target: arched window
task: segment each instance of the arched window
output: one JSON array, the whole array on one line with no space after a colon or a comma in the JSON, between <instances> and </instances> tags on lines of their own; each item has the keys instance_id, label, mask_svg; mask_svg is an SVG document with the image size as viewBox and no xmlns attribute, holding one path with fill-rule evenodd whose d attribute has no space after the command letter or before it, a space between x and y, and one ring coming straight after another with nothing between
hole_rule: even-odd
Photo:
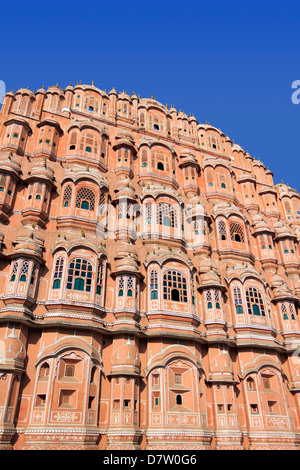
<instances>
[{"instance_id":1,"label":"arched window","mask_svg":"<svg viewBox=\"0 0 300 470\"><path fill-rule=\"evenodd\" d=\"M19 262L19 261L15 260L12 266L10 280L10 282L14 282L16 279L16 275L18 270Z\"/></svg>"},{"instance_id":2,"label":"arched window","mask_svg":"<svg viewBox=\"0 0 300 470\"><path fill-rule=\"evenodd\" d=\"M151 272L150 279L150 283L151 299L158 299L158 274L156 270L152 270Z\"/></svg>"},{"instance_id":3,"label":"arched window","mask_svg":"<svg viewBox=\"0 0 300 470\"><path fill-rule=\"evenodd\" d=\"M176 404L178 405L182 405L182 395L178 394L176 397Z\"/></svg>"},{"instance_id":4,"label":"arched window","mask_svg":"<svg viewBox=\"0 0 300 470\"><path fill-rule=\"evenodd\" d=\"M221 219L218 223L219 238L222 240L226 240L227 236L225 222L222 220Z\"/></svg>"},{"instance_id":5,"label":"arched window","mask_svg":"<svg viewBox=\"0 0 300 470\"><path fill-rule=\"evenodd\" d=\"M255 315L260 316L260 315L265 316L265 309L263 300L262 296L260 292L257 288L253 287L249 287L246 291L246 297L248 313L251 315L251 314Z\"/></svg>"},{"instance_id":6,"label":"arched window","mask_svg":"<svg viewBox=\"0 0 300 470\"><path fill-rule=\"evenodd\" d=\"M244 235L242 227L239 223L232 222L231 224L230 222L230 230L231 240L234 241L238 242L243 243L245 242Z\"/></svg>"},{"instance_id":7,"label":"arched window","mask_svg":"<svg viewBox=\"0 0 300 470\"><path fill-rule=\"evenodd\" d=\"M64 263L64 258L61 256L59 256L56 260L53 280L54 278L53 285L53 289L59 289L61 286L61 281L63 273Z\"/></svg>"},{"instance_id":8,"label":"arched window","mask_svg":"<svg viewBox=\"0 0 300 470\"><path fill-rule=\"evenodd\" d=\"M118 295L119 297L123 297L124 293L124 278L122 277L119 278L118 287Z\"/></svg>"},{"instance_id":9,"label":"arched window","mask_svg":"<svg viewBox=\"0 0 300 470\"><path fill-rule=\"evenodd\" d=\"M186 279L181 272L170 270L165 272L163 278L163 294L165 300L169 300L181 302L188 302L187 289L187 284Z\"/></svg>"},{"instance_id":10,"label":"arched window","mask_svg":"<svg viewBox=\"0 0 300 470\"><path fill-rule=\"evenodd\" d=\"M234 295L234 299L236 311L237 314L243 314L243 311L241 290L240 288L236 286L233 290Z\"/></svg>"},{"instance_id":11,"label":"arched window","mask_svg":"<svg viewBox=\"0 0 300 470\"><path fill-rule=\"evenodd\" d=\"M42 364L40 368L39 379L44 381L48 380L50 368L48 363L46 362Z\"/></svg>"},{"instance_id":12,"label":"arched window","mask_svg":"<svg viewBox=\"0 0 300 470\"><path fill-rule=\"evenodd\" d=\"M219 139L215 136L213 134L209 134L208 137L208 146L214 149L215 149L219 150L220 148Z\"/></svg>"},{"instance_id":13,"label":"arched window","mask_svg":"<svg viewBox=\"0 0 300 470\"><path fill-rule=\"evenodd\" d=\"M160 170L164 171L164 164L162 162L158 162L157 165L157 169Z\"/></svg>"},{"instance_id":14,"label":"arched window","mask_svg":"<svg viewBox=\"0 0 300 470\"><path fill-rule=\"evenodd\" d=\"M251 377L249 377L246 381L247 385L247 389L250 390L255 390L256 388L254 379Z\"/></svg>"},{"instance_id":15,"label":"arched window","mask_svg":"<svg viewBox=\"0 0 300 470\"><path fill-rule=\"evenodd\" d=\"M147 202L145 206L145 212L146 222L147 224L151 224L152 222L152 204L151 202Z\"/></svg>"},{"instance_id":16,"label":"arched window","mask_svg":"<svg viewBox=\"0 0 300 470\"><path fill-rule=\"evenodd\" d=\"M29 270L29 262L25 261L23 261L21 267L20 272L20 276L19 281L22 282L26 282Z\"/></svg>"},{"instance_id":17,"label":"arched window","mask_svg":"<svg viewBox=\"0 0 300 470\"><path fill-rule=\"evenodd\" d=\"M87 188L81 188L77 191L76 202L76 208L79 208L93 211L95 207L95 195L93 191L91 189Z\"/></svg>"},{"instance_id":18,"label":"arched window","mask_svg":"<svg viewBox=\"0 0 300 470\"><path fill-rule=\"evenodd\" d=\"M63 197L63 207L69 207L71 205L72 193L72 187L71 185L67 185L64 190Z\"/></svg>"},{"instance_id":19,"label":"arched window","mask_svg":"<svg viewBox=\"0 0 300 470\"><path fill-rule=\"evenodd\" d=\"M127 281L127 295L128 297L132 297L133 296L134 286L134 282L132 277L129 277Z\"/></svg>"},{"instance_id":20,"label":"arched window","mask_svg":"<svg viewBox=\"0 0 300 470\"><path fill-rule=\"evenodd\" d=\"M77 141L77 132L72 132L70 135L70 141L69 150L74 150L76 149Z\"/></svg>"},{"instance_id":21,"label":"arched window","mask_svg":"<svg viewBox=\"0 0 300 470\"><path fill-rule=\"evenodd\" d=\"M92 277L93 271L92 264L88 260L81 258L76 258L70 262L68 272L67 285L67 289L77 290L82 291L91 292L92 284Z\"/></svg>"}]
</instances>

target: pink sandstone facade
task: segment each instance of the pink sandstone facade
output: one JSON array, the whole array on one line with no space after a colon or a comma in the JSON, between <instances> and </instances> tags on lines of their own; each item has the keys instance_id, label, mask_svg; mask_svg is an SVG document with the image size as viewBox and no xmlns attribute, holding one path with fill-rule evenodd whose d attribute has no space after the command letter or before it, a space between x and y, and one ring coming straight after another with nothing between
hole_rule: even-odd
<instances>
[{"instance_id":1,"label":"pink sandstone facade","mask_svg":"<svg viewBox=\"0 0 300 470\"><path fill-rule=\"evenodd\" d=\"M77 84L63 90L57 86L35 92L25 89L5 94L0 118L0 449L196 449L299 449L300 433L300 328L298 315L300 294L299 266L300 195L286 184L274 185L271 171L213 126L199 124L194 117L150 99L112 90L108 93L92 85Z\"/></svg>"}]
</instances>

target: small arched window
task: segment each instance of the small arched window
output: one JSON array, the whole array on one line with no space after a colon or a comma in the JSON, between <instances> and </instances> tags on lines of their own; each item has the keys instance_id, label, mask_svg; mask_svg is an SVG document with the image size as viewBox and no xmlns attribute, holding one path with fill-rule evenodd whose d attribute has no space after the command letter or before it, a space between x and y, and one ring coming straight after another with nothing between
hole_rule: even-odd
<instances>
[{"instance_id":1,"label":"small arched window","mask_svg":"<svg viewBox=\"0 0 300 470\"><path fill-rule=\"evenodd\" d=\"M26 282L29 270L29 262L25 261L23 261L21 266L20 275L19 281L22 282Z\"/></svg>"},{"instance_id":2,"label":"small arched window","mask_svg":"<svg viewBox=\"0 0 300 470\"><path fill-rule=\"evenodd\" d=\"M54 274L53 289L59 289L61 286L61 281L63 273L64 263L64 258L61 256L59 256L56 261L55 265Z\"/></svg>"},{"instance_id":3,"label":"small arched window","mask_svg":"<svg viewBox=\"0 0 300 470\"><path fill-rule=\"evenodd\" d=\"M226 240L227 236L225 222L222 220L221 219L218 223L219 238L222 240Z\"/></svg>"},{"instance_id":4,"label":"small arched window","mask_svg":"<svg viewBox=\"0 0 300 470\"><path fill-rule=\"evenodd\" d=\"M151 299L158 299L158 274L156 270L152 270L151 272L150 279L150 283Z\"/></svg>"},{"instance_id":5,"label":"small arched window","mask_svg":"<svg viewBox=\"0 0 300 470\"><path fill-rule=\"evenodd\" d=\"M122 276L120 279L119 277L118 286L118 297L123 297L124 293L124 279Z\"/></svg>"},{"instance_id":6,"label":"small arched window","mask_svg":"<svg viewBox=\"0 0 300 470\"><path fill-rule=\"evenodd\" d=\"M160 170L164 171L164 164L162 162L158 162L157 165L157 169Z\"/></svg>"},{"instance_id":7,"label":"small arched window","mask_svg":"<svg viewBox=\"0 0 300 470\"><path fill-rule=\"evenodd\" d=\"M104 273L103 264L104 263L100 262L99 263L97 274L96 295L100 295L102 294L103 286L103 277Z\"/></svg>"},{"instance_id":8,"label":"small arched window","mask_svg":"<svg viewBox=\"0 0 300 470\"><path fill-rule=\"evenodd\" d=\"M178 394L176 397L176 404L178 405L182 405L182 395Z\"/></svg>"},{"instance_id":9,"label":"small arched window","mask_svg":"<svg viewBox=\"0 0 300 470\"><path fill-rule=\"evenodd\" d=\"M64 190L63 197L63 207L69 207L71 205L72 193L72 187L71 185L67 185Z\"/></svg>"},{"instance_id":10,"label":"small arched window","mask_svg":"<svg viewBox=\"0 0 300 470\"><path fill-rule=\"evenodd\" d=\"M234 295L234 299L236 311L237 314L243 314L242 298L241 289L237 286L235 286L233 290Z\"/></svg>"}]
</instances>

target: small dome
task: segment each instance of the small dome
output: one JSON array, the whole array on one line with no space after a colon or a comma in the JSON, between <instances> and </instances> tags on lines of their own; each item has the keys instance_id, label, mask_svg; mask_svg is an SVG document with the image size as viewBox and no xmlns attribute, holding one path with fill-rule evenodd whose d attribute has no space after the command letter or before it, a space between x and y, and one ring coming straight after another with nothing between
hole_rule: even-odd
<instances>
[{"instance_id":1,"label":"small dome","mask_svg":"<svg viewBox=\"0 0 300 470\"><path fill-rule=\"evenodd\" d=\"M35 257L42 258L42 253L44 245L44 240L42 236L36 230L32 228L33 229L28 229L24 230L17 236L15 249L14 254L26 254Z\"/></svg>"},{"instance_id":2,"label":"small dome","mask_svg":"<svg viewBox=\"0 0 300 470\"><path fill-rule=\"evenodd\" d=\"M13 156L12 151L8 153L0 156L0 169L4 170L5 169L12 173L19 175L20 171L21 171L21 167L19 163Z\"/></svg>"},{"instance_id":3,"label":"small dome","mask_svg":"<svg viewBox=\"0 0 300 470\"><path fill-rule=\"evenodd\" d=\"M135 344L134 345L129 338L128 341L117 349L112 355L111 368L111 374L115 373L120 374L122 373L128 375L136 375L140 373L140 367L141 363L140 362L138 350Z\"/></svg>"},{"instance_id":4,"label":"small dome","mask_svg":"<svg viewBox=\"0 0 300 470\"><path fill-rule=\"evenodd\" d=\"M16 367L23 368L24 364L25 356L25 347L21 340L19 339L13 331L10 335L0 341L0 364L12 367Z\"/></svg>"},{"instance_id":5,"label":"small dome","mask_svg":"<svg viewBox=\"0 0 300 470\"><path fill-rule=\"evenodd\" d=\"M202 285L221 285L219 276L218 275L218 274L211 269L203 275L202 280Z\"/></svg>"},{"instance_id":6,"label":"small dome","mask_svg":"<svg viewBox=\"0 0 300 470\"><path fill-rule=\"evenodd\" d=\"M54 178L54 173L52 168L48 167L46 163L41 163L41 162L34 165L33 166L30 172L30 176L33 177L47 179L52 182Z\"/></svg>"},{"instance_id":7,"label":"small dome","mask_svg":"<svg viewBox=\"0 0 300 470\"><path fill-rule=\"evenodd\" d=\"M134 245L129 241L126 243L122 243L118 248L114 259L123 258L130 256L137 260L138 258L138 251L135 245Z\"/></svg>"},{"instance_id":8,"label":"small dome","mask_svg":"<svg viewBox=\"0 0 300 470\"><path fill-rule=\"evenodd\" d=\"M124 258L117 261L117 267L116 269L118 273L118 271L125 272L123 271L135 272L139 272L137 263L132 256L129 255Z\"/></svg>"}]
</instances>

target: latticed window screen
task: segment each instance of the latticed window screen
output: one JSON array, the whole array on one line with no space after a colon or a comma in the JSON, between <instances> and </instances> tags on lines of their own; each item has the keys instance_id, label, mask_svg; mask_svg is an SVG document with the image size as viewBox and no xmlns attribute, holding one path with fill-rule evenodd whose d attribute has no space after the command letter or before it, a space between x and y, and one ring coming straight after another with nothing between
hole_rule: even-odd
<instances>
[{"instance_id":1,"label":"latticed window screen","mask_svg":"<svg viewBox=\"0 0 300 470\"><path fill-rule=\"evenodd\" d=\"M102 215L103 215L105 207L105 194L103 192L100 194L99 203L99 214Z\"/></svg>"},{"instance_id":2,"label":"latticed window screen","mask_svg":"<svg viewBox=\"0 0 300 470\"><path fill-rule=\"evenodd\" d=\"M120 277L118 283L118 296L121 297L124 295L124 278L122 277Z\"/></svg>"},{"instance_id":3,"label":"latticed window screen","mask_svg":"<svg viewBox=\"0 0 300 470\"><path fill-rule=\"evenodd\" d=\"M214 293L214 297L216 308L220 308L220 294L218 290L215 290Z\"/></svg>"},{"instance_id":4,"label":"latticed window screen","mask_svg":"<svg viewBox=\"0 0 300 470\"><path fill-rule=\"evenodd\" d=\"M246 291L246 297L248 313L250 314L259 315L265 316L265 309L263 299L261 294L259 290L254 287L249 287Z\"/></svg>"},{"instance_id":5,"label":"latticed window screen","mask_svg":"<svg viewBox=\"0 0 300 470\"><path fill-rule=\"evenodd\" d=\"M100 295L102 294L103 284L103 264L104 263L100 262L98 267L97 276L97 281L96 292L99 296Z\"/></svg>"},{"instance_id":6,"label":"latticed window screen","mask_svg":"<svg viewBox=\"0 0 300 470\"><path fill-rule=\"evenodd\" d=\"M292 319L295 319L294 314L295 308L294 310L294 306L290 301L289 303L289 311L291 315Z\"/></svg>"},{"instance_id":7,"label":"latticed window screen","mask_svg":"<svg viewBox=\"0 0 300 470\"><path fill-rule=\"evenodd\" d=\"M211 310L214 306L216 309L220 309L221 307L220 298L220 294L218 290L214 290L212 291L206 291L205 294L206 307Z\"/></svg>"},{"instance_id":8,"label":"latticed window screen","mask_svg":"<svg viewBox=\"0 0 300 470\"><path fill-rule=\"evenodd\" d=\"M192 305L195 305L195 298L196 300L195 293L195 280L194 276L192 276L191 285L191 291L192 301Z\"/></svg>"},{"instance_id":9,"label":"latticed window screen","mask_svg":"<svg viewBox=\"0 0 300 470\"><path fill-rule=\"evenodd\" d=\"M95 206L95 195L94 193L91 189L87 188L81 188L77 191L76 200L76 208L79 208L89 210L94 210Z\"/></svg>"},{"instance_id":10,"label":"latticed window screen","mask_svg":"<svg viewBox=\"0 0 300 470\"><path fill-rule=\"evenodd\" d=\"M282 315L284 320L288 320L289 318L288 314L289 315L290 313L290 318L293 320L295 320L294 309L294 307L292 303L291 302L287 302L285 303L281 303L280 307Z\"/></svg>"},{"instance_id":11,"label":"latticed window screen","mask_svg":"<svg viewBox=\"0 0 300 470\"><path fill-rule=\"evenodd\" d=\"M127 281L127 295L130 297L134 296L133 295L134 285L134 281L132 277L129 277Z\"/></svg>"},{"instance_id":12,"label":"latticed window screen","mask_svg":"<svg viewBox=\"0 0 300 470\"><path fill-rule=\"evenodd\" d=\"M231 240L244 243L245 242L243 230L242 226L238 223L233 222L231 223L230 224L230 230Z\"/></svg>"},{"instance_id":13,"label":"latticed window screen","mask_svg":"<svg viewBox=\"0 0 300 470\"><path fill-rule=\"evenodd\" d=\"M281 312L283 316L284 321L285 320L288 320L288 317L286 305L283 303L281 303L280 310L281 308Z\"/></svg>"},{"instance_id":14,"label":"latticed window screen","mask_svg":"<svg viewBox=\"0 0 300 470\"><path fill-rule=\"evenodd\" d=\"M54 275L53 288L59 288L61 285L61 281L63 273L64 263L64 258L61 256L59 256L56 260L54 272Z\"/></svg>"},{"instance_id":15,"label":"latticed window screen","mask_svg":"<svg viewBox=\"0 0 300 470\"><path fill-rule=\"evenodd\" d=\"M227 236L225 222L222 220L221 219L218 223L219 238L222 240L226 240L226 234Z\"/></svg>"},{"instance_id":16,"label":"latticed window screen","mask_svg":"<svg viewBox=\"0 0 300 470\"><path fill-rule=\"evenodd\" d=\"M37 274L38 270L38 265L36 264L34 264L32 270L30 282L31 285L34 284Z\"/></svg>"},{"instance_id":17,"label":"latticed window screen","mask_svg":"<svg viewBox=\"0 0 300 470\"><path fill-rule=\"evenodd\" d=\"M19 265L19 261L17 260L15 261L14 261L12 266L11 273L10 281L12 282L15 281L17 272L18 270Z\"/></svg>"},{"instance_id":18,"label":"latticed window screen","mask_svg":"<svg viewBox=\"0 0 300 470\"><path fill-rule=\"evenodd\" d=\"M157 224L162 225L168 226L173 228L177 228L178 224L177 217L177 213L175 209L171 204L165 203L160 203L157 205L156 218Z\"/></svg>"},{"instance_id":19,"label":"latticed window screen","mask_svg":"<svg viewBox=\"0 0 300 470\"><path fill-rule=\"evenodd\" d=\"M147 202L145 205L145 215L146 221L147 223L151 223L152 221L152 204L151 202Z\"/></svg>"},{"instance_id":20,"label":"latticed window screen","mask_svg":"<svg viewBox=\"0 0 300 470\"><path fill-rule=\"evenodd\" d=\"M93 272L92 265L88 260L81 258L76 258L70 262L68 272L67 285L67 289L71 289L89 292L91 292L92 282L92 276Z\"/></svg>"},{"instance_id":21,"label":"latticed window screen","mask_svg":"<svg viewBox=\"0 0 300 470\"><path fill-rule=\"evenodd\" d=\"M29 262L27 261L22 261L20 272L20 281L22 282L26 282L28 273L29 271Z\"/></svg>"},{"instance_id":22,"label":"latticed window screen","mask_svg":"<svg viewBox=\"0 0 300 470\"><path fill-rule=\"evenodd\" d=\"M211 291L206 291L205 293L205 297L206 305L207 309L212 309L213 307L213 302L212 295Z\"/></svg>"},{"instance_id":23,"label":"latticed window screen","mask_svg":"<svg viewBox=\"0 0 300 470\"><path fill-rule=\"evenodd\" d=\"M185 276L181 272L171 270L164 273L163 280L163 295L165 300L169 300L183 302L188 302L187 291L187 285Z\"/></svg>"},{"instance_id":24,"label":"latticed window screen","mask_svg":"<svg viewBox=\"0 0 300 470\"><path fill-rule=\"evenodd\" d=\"M71 185L67 185L64 190L63 199L63 207L69 207L71 205L72 193L72 187Z\"/></svg>"}]
</instances>

